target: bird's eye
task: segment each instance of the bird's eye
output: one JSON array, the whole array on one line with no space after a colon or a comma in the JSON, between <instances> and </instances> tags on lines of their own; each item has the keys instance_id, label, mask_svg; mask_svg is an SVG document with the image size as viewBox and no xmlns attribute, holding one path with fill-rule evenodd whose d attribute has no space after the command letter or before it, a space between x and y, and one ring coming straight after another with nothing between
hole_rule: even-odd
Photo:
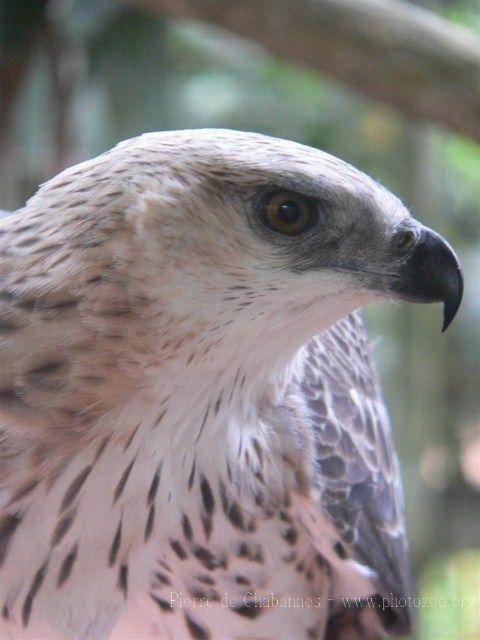
<instances>
[{"instance_id":1,"label":"bird's eye","mask_svg":"<svg viewBox=\"0 0 480 640\"><path fill-rule=\"evenodd\" d=\"M275 231L284 235L293 236L299 235L309 229L316 223L318 216L314 205L309 199L294 193L283 191L269 196L264 205L262 213L262 220L266 226Z\"/></svg>"}]
</instances>

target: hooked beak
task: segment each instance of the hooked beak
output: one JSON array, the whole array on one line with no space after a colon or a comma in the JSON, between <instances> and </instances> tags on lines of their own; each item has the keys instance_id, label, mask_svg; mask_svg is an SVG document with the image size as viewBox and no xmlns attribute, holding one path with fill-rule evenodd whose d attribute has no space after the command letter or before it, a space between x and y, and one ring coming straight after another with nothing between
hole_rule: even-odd
<instances>
[{"instance_id":1,"label":"hooked beak","mask_svg":"<svg viewBox=\"0 0 480 640\"><path fill-rule=\"evenodd\" d=\"M420 232L406 261L400 266L398 274L399 278L390 284L390 288L399 298L413 302L443 302L444 308L444 315L442 331L446 330L453 320L457 312L461 302L463 291L463 280L461 268L458 258L448 243L436 232L426 227L421 227Z\"/></svg>"}]
</instances>

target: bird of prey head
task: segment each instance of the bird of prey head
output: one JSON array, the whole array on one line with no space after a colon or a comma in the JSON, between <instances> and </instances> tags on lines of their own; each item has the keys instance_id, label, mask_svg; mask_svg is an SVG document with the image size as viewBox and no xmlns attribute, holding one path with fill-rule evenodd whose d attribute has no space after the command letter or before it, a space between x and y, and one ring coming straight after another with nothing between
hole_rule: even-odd
<instances>
[{"instance_id":1,"label":"bird of prey head","mask_svg":"<svg viewBox=\"0 0 480 640\"><path fill-rule=\"evenodd\" d=\"M23 209L3 221L0 308L2 438L0 442L0 487L4 496L0 526L1 603L6 634L23 625L41 637L108 637L115 627L125 636L221 638L228 627L232 637L374 638L386 626L394 634L408 629L408 612L398 611L381 623L361 606L351 611L341 599L408 592L408 573L399 476L388 425L361 323L356 314L343 317L366 303L388 299L444 303L444 330L455 317L463 293L459 261L445 240L415 220L395 196L349 164L316 149L255 134L216 129L149 134L124 142L100 157L67 170L41 187ZM255 598L273 589L284 596L319 597L319 607L262 609ZM201 611L168 599L167 593L209 593L215 606ZM140 618L152 620L145 631Z\"/></svg>"},{"instance_id":2,"label":"bird of prey head","mask_svg":"<svg viewBox=\"0 0 480 640\"><path fill-rule=\"evenodd\" d=\"M461 294L461 279L457 261L447 243L434 232L417 222L395 196L358 170L325 153L298 144L254 134L205 130L201 131L145 135L138 142L121 144L119 151L142 160L145 170L132 179L146 205L135 213L135 223L149 242L143 246L143 257L157 273L157 284L161 278L176 290L169 303L175 307L174 314L186 313L199 322L225 320L233 325L229 332L239 338L251 329L244 321L245 307L251 306L263 315L254 321L252 332L277 330L276 339L272 336L271 347L278 351L282 341L292 339L299 345L349 311L375 299L397 298L420 302L444 302L444 329L457 312ZM239 285L240 278L249 284L249 299L239 286L228 300L228 284ZM165 157L156 159L162 148Z\"/></svg>"}]
</instances>

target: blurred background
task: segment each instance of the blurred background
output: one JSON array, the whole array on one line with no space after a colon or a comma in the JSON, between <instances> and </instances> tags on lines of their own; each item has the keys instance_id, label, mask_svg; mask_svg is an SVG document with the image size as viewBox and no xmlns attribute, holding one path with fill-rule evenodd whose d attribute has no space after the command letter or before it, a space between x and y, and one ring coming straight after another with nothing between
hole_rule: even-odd
<instances>
[{"instance_id":1,"label":"blurred background","mask_svg":"<svg viewBox=\"0 0 480 640\"><path fill-rule=\"evenodd\" d=\"M458 105L472 101L469 65L432 76L421 50L415 59L415 43L393 42L377 52L378 42L371 43L377 76L355 49L363 43L357 36L355 22L346 21L330 42L329 31L337 8L322 15L317 49L309 65L310 47L296 47L304 41L303 27L314 28L299 8L320 0L292 2L278 0L272 15L272 1L129 2L106 0L0 0L0 210L19 208L41 183L66 166L99 154L123 139L153 130L205 127L227 127L261 132L317 146L360 167L400 196L418 219L442 233L458 251L465 269L466 291L461 311L445 336L440 333L441 313L439 307L380 306L366 310L369 329L389 408L402 467L416 594L425 599L418 607L417 640L478 640L480 636L480 557L478 548L480 471L479 365L480 169L480 134L480 102L466 115L448 116L442 92L463 81L467 95L458 95ZM480 3L457 0L433 0L420 7L411 3L392 3L415 22L458 39L474 58L480 31ZM404 99L398 97L389 64L405 55ZM368 25L375 24L375 2L371 2L372 21L357 22L361 37L368 40ZM447 60L452 43L446 52L437 41L438 59ZM436 94L425 81L426 75L436 83ZM379 14L389 0L378 0ZM335 45L339 47L337 78Z\"/></svg>"}]
</instances>

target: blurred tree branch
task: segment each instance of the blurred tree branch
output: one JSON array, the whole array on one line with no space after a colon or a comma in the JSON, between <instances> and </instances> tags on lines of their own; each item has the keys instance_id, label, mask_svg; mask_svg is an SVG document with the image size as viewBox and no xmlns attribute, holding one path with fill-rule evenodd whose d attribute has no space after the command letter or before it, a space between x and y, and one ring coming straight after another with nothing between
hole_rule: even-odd
<instances>
[{"instance_id":1,"label":"blurred tree branch","mask_svg":"<svg viewBox=\"0 0 480 640\"><path fill-rule=\"evenodd\" d=\"M29 0L4 0L0 5L0 151L0 189L9 180L5 178L9 172L10 168L9 147L11 140L12 117L16 98L23 76L28 68L35 43L45 29L47 5L47 0L39 0L33 3Z\"/></svg>"},{"instance_id":2,"label":"blurred tree branch","mask_svg":"<svg viewBox=\"0 0 480 640\"><path fill-rule=\"evenodd\" d=\"M257 41L273 53L287 60L304 64L334 79L339 80L367 96L392 105L409 118L429 120L480 141L480 39L472 32L413 4L400 0L245 0L236 3L225 0L129 0L132 4L158 14L169 14L177 17L199 19L230 30L241 36Z\"/></svg>"},{"instance_id":3,"label":"blurred tree branch","mask_svg":"<svg viewBox=\"0 0 480 640\"><path fill-rule=\"evenodd\" d=\"M0 22L1 26L0 89L0 124L3 134L0 140L0 145L5 142L5 134L8 130L12 108L20 81L28 65L35 40L39 33L44 29L47 0L40 0L33 4L27 0L6 0L1 4Z\"/></svg>"}]
</instances>

